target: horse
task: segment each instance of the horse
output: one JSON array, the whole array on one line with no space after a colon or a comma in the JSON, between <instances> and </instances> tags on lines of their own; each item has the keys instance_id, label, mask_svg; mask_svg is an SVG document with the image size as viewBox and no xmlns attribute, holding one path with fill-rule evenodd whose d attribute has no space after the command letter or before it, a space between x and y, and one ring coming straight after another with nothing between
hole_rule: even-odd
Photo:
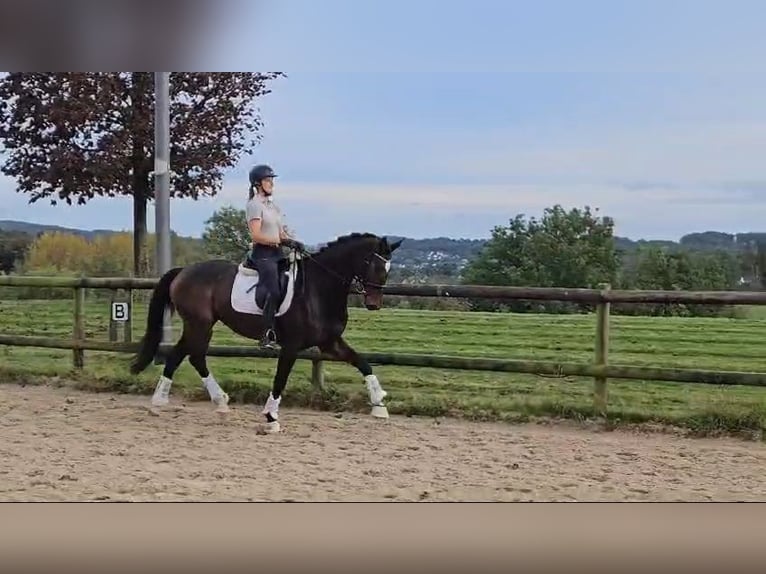
<instances>
[{"instance_id":1,"label":"horse","mask_svg":"<svg viewBox=\"0 0 766 574\"><path fill-rule=\"evenodd\" d=\"M370 233L355 233L339 237L315 252L291 250L279 260L280 298L274 326L280 348L271 391L261 413L266 419L266 432L280 432L279 406L288 378L300 351L317 346L321 352L353 366L361 373L368 392L373 418L388 418L388 412L382 400L387 396L369 363L342 338L348 319L348 297L353 292L363 295L365 307L373 312L382 308L382 290L388 278L393 253L404 239L389 243L387 238ZM156 385L151 403L155 407L167 406L174 373L187 356L200 377L217 412L227 413L229 398L207 367L206 358L214 325L220 321L236 333L250 339L259 339L265 328L262 317L264 293L258 282L258 274L247 259L239 263L217 258L171 269L161 276L151 295L145 332L130 366L131 374L139 374L154 360L161 342L165 312L177 313L184 323L181 337L166 355L163 372Z\"/></svg>"}]
</instances>

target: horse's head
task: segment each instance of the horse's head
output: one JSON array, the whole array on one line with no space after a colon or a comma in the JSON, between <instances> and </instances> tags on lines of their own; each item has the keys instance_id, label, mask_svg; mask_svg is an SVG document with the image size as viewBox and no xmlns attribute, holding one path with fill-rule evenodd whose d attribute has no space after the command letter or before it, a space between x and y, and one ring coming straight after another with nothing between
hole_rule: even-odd
<instances>
[{"instance_id":1,"label":"horse's head","mask_svg":"<svg viewBox=\"0 0 766 574\"><path fill-rule=\"evenodd\" d=\"M383 287L387 281L390 269L392 254L402 243L403 239L389 244L385 236L372 243L372 247L364 257L355 262L355 276L363 294L365 306L369 310L378 310L382 307Z\"/></svg>"},{"instance_id":2,"label":"horse's head","mask_svg":"<svg viewBox=\"0 0 766 574\"><path fill-rule=\"evenodd\" d=\"M379 310L382 305L382 290L387 280L390 268L392 253L401 245L402 240L391 243L385 238L369 233L353 233L337 239L329 244L318 253L316 258L320 265L332 270L340 278L344 279L349 287L353 287L353 291L363 295L366 308L370 310Z\"/></svg>"}]
</instances>

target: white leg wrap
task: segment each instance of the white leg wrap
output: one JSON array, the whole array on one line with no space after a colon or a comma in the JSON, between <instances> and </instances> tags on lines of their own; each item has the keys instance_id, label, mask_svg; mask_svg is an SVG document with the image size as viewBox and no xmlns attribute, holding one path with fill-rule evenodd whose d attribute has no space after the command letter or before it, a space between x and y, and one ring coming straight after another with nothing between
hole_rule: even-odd
<instances>
[{"instance_id":1,"label":"white leg wrap","mask_svg":"<svg viewBox=\"0 0 766 574\"><path fill-rule=\"evenodd\" d=\"M276 420L278 420L278 415L279 405L281 401L281 395L278 399L274 399L271 393L270 393L266 403L262 411L263 415L269 414Z\"/></svg>"},{"instance_id":2,"label":"white leg wrap","mask_svg":"<svg viewBox=\"0 0 766 574\"><path fill-rule=\"evenodd\" d=\"M377 378L373 373L364 378L369 393L370 401L373 406L381 406L384 398L387 396L387 392L383 390Z\"/></svg>"},{"instance_id":3,"label":"white leg wrap","mask_svg":"<svg viewBox=\"0 0 766 574\"><path fill-rule=\"evenodd\" d=\"M209 395L212 400L214 400L219 397L224 393L216 380L211 372L206 378L202 378L202 382Z\"/></svg>"},{"instance_id":4,"label":"white leg wrap","mask_svg":"<svg viewBox=\"0 0 766 574\"><path fill-rule=\"evenodd\" d=\"M211 372L207 377L202 378L202 382L208 393L212 402L217 405L217 411L222 412L228 412L228 404L229 398L228 396L219 385Z\"/></svg>"},{"instance_id":5,"label":"white leg wrap","mask_svg":"<svg viewBox=\"0 0 766 574\"><path fill-rule=\"evenodd\" d=\"M164 376L161 375L155 389L151 402L153 406L166 406L169 402L169 394L172 384L172 380Z\"/></svg>"}]
</instances>

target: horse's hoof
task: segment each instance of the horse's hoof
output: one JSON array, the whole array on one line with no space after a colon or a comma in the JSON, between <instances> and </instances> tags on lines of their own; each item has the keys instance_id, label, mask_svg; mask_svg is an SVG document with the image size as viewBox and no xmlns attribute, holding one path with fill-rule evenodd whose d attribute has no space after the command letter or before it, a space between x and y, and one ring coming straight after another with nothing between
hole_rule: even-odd
<instances>
[{"instance_id":1,"label":"horse's hoof","mask_svg":"<svg viewBox=\"0 0 766 574\"><path fill-rule=\"evenodd\" d=\"M281 431L280 423L277 421L270 422L265 422L264 429L267 434L275 434Z\"/></svg>"},{"instance_id":2,"label":"horse's hoof","mask_svg":"<svg viewBox=\"0 0 766 574\"><path fill-rule=\"evenodd\" d=\"M217 405L216 406L215 412L220 413L228 413L230 410L228 406L229 396L224 392L220 397L216 398L213 402Z\"/></svg>"},{"instance_id":3,"label":"horse's hoof","mask_svg":"<svg viewBox=\"0 0 766 574\"><path fill-rule=\"evenodd\" d=\"M165 407L169 405L169 399L165 397L153 397L151 401L151 406L157 408Z\"/></svg>"},{"instance_id":4,"label":"horse's hoof","mask_svg":"<svg viewBox=\"0 0 766 574\"><path fill-rule=\"evenodd\" d=\"M377 405L372 407L371 414L374 418L388 419L389 415L388 411L386 407L382 405Z\"/></svg>"}]
</instances>

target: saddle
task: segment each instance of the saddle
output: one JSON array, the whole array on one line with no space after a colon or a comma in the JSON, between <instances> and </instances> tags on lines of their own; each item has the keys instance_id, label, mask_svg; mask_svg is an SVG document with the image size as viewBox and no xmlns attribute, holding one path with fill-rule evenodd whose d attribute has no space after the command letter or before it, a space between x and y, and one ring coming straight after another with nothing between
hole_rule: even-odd
<instances>
[{"instance_id":1,"label":"saddle","mask_svg":"<svg viewBox=\"0 0 766 574\"><path fill-rule=\"evenodd\" d=\"M294 261L294 254L291 252L286 254L282 254L277 261L277 267L279 290L279 299L276 303L278 307L284 302L290 279L290 268ZM240 266L240 270L245 274L251 276L258 277L258 271L255 262L251 259L251 255L249 252ZM262 308L265 303L266 291L262 284L256 278L255 289L255 300L257 305Z\"/></svg>"}]
</instances>

